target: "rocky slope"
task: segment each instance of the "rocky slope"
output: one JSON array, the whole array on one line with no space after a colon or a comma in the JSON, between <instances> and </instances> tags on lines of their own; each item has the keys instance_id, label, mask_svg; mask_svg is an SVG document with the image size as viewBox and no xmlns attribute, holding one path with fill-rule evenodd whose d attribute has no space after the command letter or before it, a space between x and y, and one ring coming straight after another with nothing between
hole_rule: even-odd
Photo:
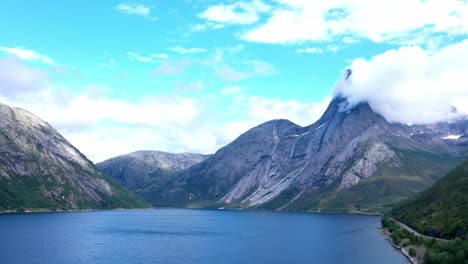
<instances>
[{"instance_id":1,"label":"rocky slope","mask_svg":"<svg viewBox=\"0 0 468 264\"><path fill-rule=\"evenodd\" d=\"M459 237L466 240L468 239L468 161L466 161L448 174L448 175L438 181L428 189L422 192L392 209L391 214L397 219L407 224L421 233L431 236L447 238L452 238Z\"/></svg>"},{"instance_id":2,"label":"rocky slope","mask_svg":"<svg viewBox=\"0 0 468 264\"><path fill-rule=\"evenodd\" d=\"M84 209L145 207L149 206L142 199L129 192L109 177L99 172L92 162L91 162L65 139L51 126L25 110L13 108L0 103L0 211L7 210L11 211L28 209L35 210L61 210Z\"/></svg>"},{"instance_id":3,"label":"rocky slope","mask_svg":"<svg viewBox=\"0 0 468 264\"><path fill-rule=\"evenodd\" d=\"M210 156L206 155L189 153L169 153L157 151L140 151L116 157L97 164L97 167L104 173L110 176L118 182L130 190L144 195L146 189L150 188L155 185L160 185L168 179L170 175L176 172L187 168L204 160Z\"/></svg>"},{"instance_id":4,"label":"rocky slope","mask_svg":"<svg viewBox=\"0 0 468 264\"><path fill-rule=\"evenodd\" d=\"M276 120L265 123L250 130L206 160L189 168L172 177L166 184L150 189L147 197L155 206L222 207L260 208L292 210L345 211L377 211L386 209L393 203L426 188L466 158L468 153L468 120L461 120L453 124L444 123L422 126L412 126L388 123L383 117L373 111L367 102L351 106L345 97L337 96L332 101L323 116L315 123L304 128L286 120Z\"/></svg>"}]
</instances>

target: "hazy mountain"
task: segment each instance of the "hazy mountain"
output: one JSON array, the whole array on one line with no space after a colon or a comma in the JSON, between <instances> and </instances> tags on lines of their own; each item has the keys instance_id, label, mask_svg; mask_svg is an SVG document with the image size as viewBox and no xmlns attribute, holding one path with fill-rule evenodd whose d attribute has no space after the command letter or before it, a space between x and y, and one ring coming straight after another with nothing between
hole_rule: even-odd
<instances>
[{"instance_id":1,"label":"hazy mountain","mask_svg":"<svg viewBox=\"0 0 468 264\"><path fill-rule=\"evenodd\" d=\"M420 232L431 236L447 238L461 237L468 240L468 161L459 166L442 179L438 181L431 187L393 209L392 212L395 218L407 224Z\"/></svg>"},{"instance_id":2,"label":"hazy mountain","mask_svg":"<svg viewBox=\"0 0 468 264\"><path fill-rule=\"evenodd\" d=\"M97 164L97 166L101 171L110 176L122 185L135 192L144 194L146 189L150 188L155 185L160 185L168 179L173 173L187 168L204 160L210 156L206 155L189 153L169 153L157 151L140 151L116 157Z\"/></svg>"},{"instance_id":3,"label":"hazy mountain","mask_svg":"<svg viewBox=\"0 0 468 264\"><path fill-rule=\"evenodd\" d=\"M149 206L142 199L129 192L113 180L103 174L82 154L65 139L51 126L25 110L14 108L0 104L0 210L17 210L32 209L36 210L109 208L117 208L144 207Z\"/></svg>"},{"instance_id":4,"label":"hazy mountain","mask_svg":"<svg viewBox=\"0 0 468 264\"><path fill-rule=\"evenodd\" d=\"M386 208L391 204L426 188L464 160L468 153L468 120L461 120L452 124L413 125L391 124L378 114L366 103L351 106L345 97L337 96L332 101L323 116L315 123L306 127L299 126L287 120L276 120L265 123L250 130L206 160L178 173L162 186L146 190L151 194L146 196L155 206L218 207L262 208L294 210L345 211L374 211Z\"/></svg>"}]
</instances>

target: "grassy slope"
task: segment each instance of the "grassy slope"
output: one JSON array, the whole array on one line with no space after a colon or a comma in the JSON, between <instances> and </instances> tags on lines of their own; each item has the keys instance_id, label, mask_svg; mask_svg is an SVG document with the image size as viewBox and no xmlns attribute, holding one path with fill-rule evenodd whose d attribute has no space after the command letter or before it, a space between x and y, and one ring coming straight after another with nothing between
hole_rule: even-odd
<instances>
[{"instance_id":1,"label":"grassy slope","mask_svg":"<svg viewBox=\"0 0 468 264\"><path fill-rule=\"evenodd\" d=\"M0 211L13 211L34 210L65 210L70 209L68 201L59 199L51 199L43 194L49 190L56 190L59 185L64 190L59 194L67 197L72 193L77 197L81 196L76 193L68 182L60 184L55 180L57 175L52 176L42 175L32 177L14 176L10 179L0 178ZM81 199L77 199L80 209L103 209L126 208L146 208L150 206L140 197L128 191L112 179L101 173L97 173L93 176L106 180L110 184L113 194L112 196L97 192L103 198L101 202L97 203Z\"/></svg>"},{"instance_id":2,"label":"grassy slope","mask_svg":"<svg viewBox=\"0 0 468 264\"><path fill-rule=\"evenodd\" d=\"M468 236L468 160L437 182L431 187L410 200L404 202L392 210L392 214L399 220L407 224L422 233L437 235L445 238L462 237Z\"/></svg>"}]
</instances>

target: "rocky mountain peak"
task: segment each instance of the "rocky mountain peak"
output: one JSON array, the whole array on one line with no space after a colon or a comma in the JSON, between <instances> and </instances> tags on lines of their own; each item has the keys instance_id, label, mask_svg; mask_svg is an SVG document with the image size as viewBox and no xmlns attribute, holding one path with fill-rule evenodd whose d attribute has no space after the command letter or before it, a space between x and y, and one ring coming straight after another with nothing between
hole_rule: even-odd
<instances>
[{"instance_id":1,"label":"rocky mountain peak","mask_svg":"<svg viewBox=\"0 0 468 264\"><path fill-rule=\"evenodd\" d=\"M37 209L71 209L128 207L135 206L145 206L144 202L131 194L105 175L99 172L95 166L49 124L25 110L0 104L0 202L0 210Z\"/></svg>"},{"instance_id":2,"label":"rocky mountain peak","mask_svg":"<svg viewBox=\"0 0 468 264\"><path fill-rule=\"evenodd\" d=\"M171 153L159 151L139 151L112 158L97 164L97 167L103 172L112 177L118 182L133 191L150 186L161 181L166 176L176 171L179 171L187 168L204 160L210 156L208 155L190 153Z\"/></svg>"}]
</instances>

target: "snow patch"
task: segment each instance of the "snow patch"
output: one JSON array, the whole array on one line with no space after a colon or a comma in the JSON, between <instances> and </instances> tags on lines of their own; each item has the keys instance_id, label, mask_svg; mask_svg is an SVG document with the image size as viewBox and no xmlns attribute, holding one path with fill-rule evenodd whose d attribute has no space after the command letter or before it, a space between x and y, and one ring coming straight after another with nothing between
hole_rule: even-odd
<instances>
[{"instance_id":1,"label":"snow patch","mask_svg":"<svg viewBox=\"0 0 468 264\"><path fill-rule=\"evenodd\" d=\"M454 140L458 139L464 135L449 135L445 137L442 139L449 140Z\"/></svg>"},{"instance_id":2,"label":"snow patch","mask_svg":"<svg viewBox=\"0 0 468 264\"><path fill-rule=\"evenodd\" d=\"M308 132L298 135L299 134L291 135L291 137L301 137L306 135L310 133Z\"/></svg>"},{"instance_id":3,"label":"snow patch","mask_svg":"<svg viewBox=\"0 0 468 264\"><path fill-rule=\"evenodd\" d=\"M318 127L315 129L317 130L323 127L325 124L323 124Z\"/></svg>"}]
</instances>

